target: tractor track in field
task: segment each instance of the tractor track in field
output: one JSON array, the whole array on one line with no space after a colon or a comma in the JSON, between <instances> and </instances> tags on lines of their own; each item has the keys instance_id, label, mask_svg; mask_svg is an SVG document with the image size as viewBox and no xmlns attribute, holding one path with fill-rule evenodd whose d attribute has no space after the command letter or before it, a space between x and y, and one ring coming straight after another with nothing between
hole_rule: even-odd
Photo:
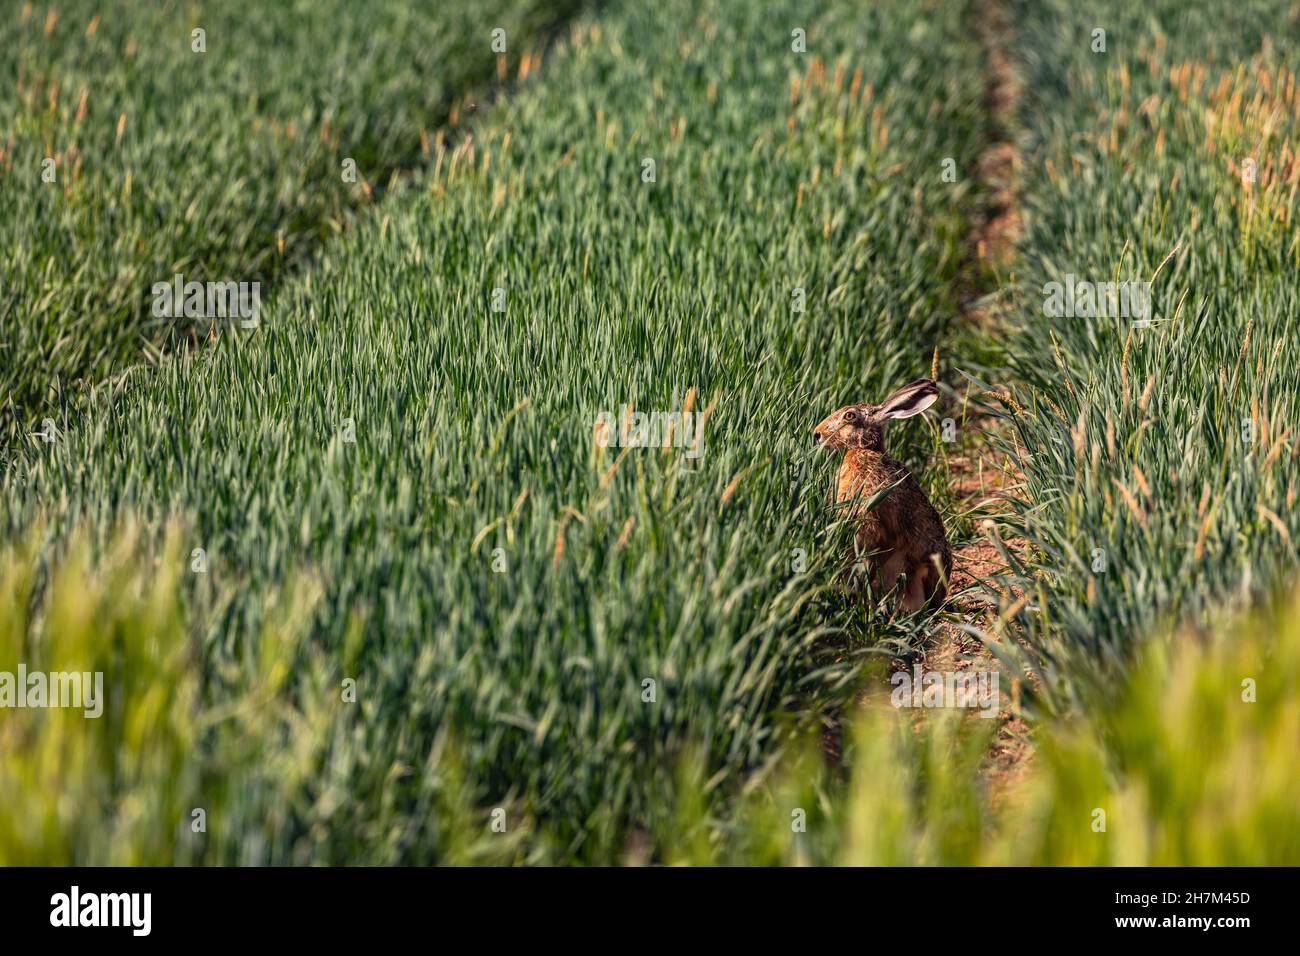
<instances>
[{"instance_id":1,"label":"tractor track in field","mask_svg":"<svg viewBox=\"0 0 1300 956\"><path fill-rule=\"evenodd\" d=\"M1020 199L1021 158L1015 140L1022 85L1008 54L1014 33L1003 0L973 0L974 31L984 52L986 83L983 98L987 137L974 171L982 196L979 216L967 238L964 258L957 285L961 322L968 332L998 338L1006 331L996 291L1015 257L1022 230ZM1000 633L1003 614L1018 596L992 582L1006 567L1002 547L1016 554L1024 550L1024 541L999 538L994 520L1023 478L1014 456L1004 453L993 440L1004 421L978 411L966 421L966 439L959 453L947 457L949 481L958 512L976 516L977 536L954 547L948 611L964 623L995 639L1008 639ZM1003 688L998 730L985 763L984 777L995 806L1027 768L1031 756L1029 729L1021 717L1009 710L1014 694ZM981 641L951 619L943 619L924 645L920 654L922 671L998 670L997 661ZM981 399L966 382L967 401Z\"/></svg>"},{"instance_id":2,"label":"tractor track in field","mask_svg":"<svg viewBox=\"0 0 1300 956\"><path fill-rule=\"evenodd\" d=\"M419 147L382 161L358 182L367 199L343 215L339 234L307 242L259 280L268 288L268 297L318 265L328 245L338 242L342 234L361 227L370 219L387 221L382 200L427 179L443 160L459 152L473 153L475 123L540 75L546 61L565 45L577 46L592 40L593 29L582 30L583 14L598 7L592 0L566 0L555 4L547 21L539 26L539 37L520 54L498 54L493 67L488 68L429 113L421 133ZM84 387L88 393L103 389L112 395L122 384L162 360L192 353L209 346L218 339L218 328L214 323L205 334L195 329L177 333L172 341L151 344L146 354L98 378L86 378ZM15 407L9 398L0 401L0 462L6 450L5 441L11 439L18 448L22 443L19 437L28 427L22 420L35 414L34 410Z\"/></svg>"},{"instance_id":3,"label":"tractor track in field","mask_svg":"<svg viewBox=\"0 0 1300 956\"><path fill-rule=\"evenodd\" d=\"M953 567L947 607L930 621L930 632L910 659L894 659L893 670L936 672L1000 669L984 643L963 627L972 627L998 640L1003 616L1018 598L995 581L1006 568L1001 548L1020 554L1026 545L1020 540L999 537L993 519L1007 509L1006 499L1023 480L1015 456L1003 453L992 439L1004 422L980 409L982 396L968 383L958 385L951 376L948 384L966 393L953 417L963 422L964 440L945 459L955 513L974 515L977 533L953 546ZM982 197L978 216L966 238L964 254L955 285L959 314L959 336L997 338L1004 332L1004 321L995 291L1014 260L1021 231L1020 194L1020 156L1014 139L1021 86L1008 52L1013 32L1001 0L975 0L972 10L976 35L983 49L986 65L983 104L986 120L985 141L973 171ZM993 807L1000 805L1027 768L1032 756L1028 725L1010 709L1016 696L1012 688L1002 686L999 726L981 772ZM830 760L840 760L840 727L836 723L823 736L823 750ZM859 706L881 706L888 693L873 685L859 697ZM963 366L963 355L950 355L952 370Z\"/></svg>"}]
</instances>

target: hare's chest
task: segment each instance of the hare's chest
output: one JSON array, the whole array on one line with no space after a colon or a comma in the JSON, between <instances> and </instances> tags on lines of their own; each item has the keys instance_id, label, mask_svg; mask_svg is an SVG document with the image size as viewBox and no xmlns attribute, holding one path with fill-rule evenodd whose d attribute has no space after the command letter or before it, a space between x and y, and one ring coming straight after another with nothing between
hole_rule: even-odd
<instances>
[{"instance_id":1,"label":"hare's chest","mask_svg":"<svg viewBox=\"0 0 1300 956\"><path fill-rule=\"evenodd\" d=\"M847 454L838 471L836 499L839 503L859 498L864 499L870 496L873 492L887 483L882 462L877 456L860 452Z\"/></svg>"}]
</instances>

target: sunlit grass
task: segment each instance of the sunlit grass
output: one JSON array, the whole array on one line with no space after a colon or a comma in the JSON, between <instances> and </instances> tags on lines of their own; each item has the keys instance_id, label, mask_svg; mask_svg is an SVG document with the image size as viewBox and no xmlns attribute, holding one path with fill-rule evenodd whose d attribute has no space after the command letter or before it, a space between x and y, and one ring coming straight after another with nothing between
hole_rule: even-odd
<instances>
[{"instance_id":1,"label":"sunlit grass","mask_svg":"<svg viewBox=\"0 0 1300 956\"><path fill-rule=\"evenodd\" d=\"M1086 19L1060 2L1026 9L1021 26L1030 94L1026 114L1028 165L1045 173L1026 180L1026 222L1013 367L1020 407L1010 417L1025 457L1027 511L1011 525L1035 545L1016 582L1029 595L1019 618L1045 667L1045 691L1063 698L1085 670L1120 668L1152 624L1166 613L1199 619L1224 604L1251 603L1295 568L1300 527L1295 506L1300 468L1294 423L1300 416L1300 337L1293 319L1300 307L1300 234L1297 211L1293 53L1300 45L1294 4L1259 2L1231 4L1232 30L1219 29L1228 5L1109 4ZM1154 279L1154 322L1143 329L1127 318L1051 318L1043 314L1043 284L1069 274L1098 281ZM1093 54L1088 37L1095 24L1108 26L1108 52ZM1256 165L1255 182L1241 176L1247 158Z\"/></svg>"},{"instance_id":2,"label":"sunlit grass","mask_svg":"<svg viewBox=\"0 0 1300 956\"><path fill-rule=\"evenodd\" d=\"M543 73L449 144L431 141L427 175L385 200L266 301L258 331L222 327L205 348L129 374L57 416L58 439L11 448L0 490L0 668L103 670L110 701L103 719L55 709L4 712L0 745L0 863L335 863L1152 864L1297 863L1300 825L1292 773L1300 725L1300 598L1282 595L1296 565L1297 284L1294 5L1234 3L1235 29L1218 30L1215 7L1107 5L1108 53L1092 54L1086 22L1064 4L1016 5L1017 56L1029 82L1022 127L1027 225L1004 342L959 326L954 293L977 197L968 181L942 182L944 158L969 171L980 146L982 64L962 10L900 1L813 11L791 0L658 4L617 3L577 21ZM946 362L982 374L1010 355L1006 441L1027 480L998 533L1025 536L990 648L1003 662L1003 704L1033 700L1032 758L1009 770L989 760L999 722L952 711L896 712L880 700L882 652L913 648L917 631L846 600L838 585L848 532L824 505L834 459L811 454L808 429L828 411L929 372L936 346ZM1156 277L1156 323L1044 316L1041 285L1068 272L1096 280ZM597 446L596 417L622 407L707 413L703 454ZM890 436L963 540L982 530L944 482L945 442L916 420ZM836 766L809 739L839 715L852 725ZM865 678L878 690L866 707L849 708ZM790 51L792 27L807 29L809 53Z\"/></svg>"}]
</instances>

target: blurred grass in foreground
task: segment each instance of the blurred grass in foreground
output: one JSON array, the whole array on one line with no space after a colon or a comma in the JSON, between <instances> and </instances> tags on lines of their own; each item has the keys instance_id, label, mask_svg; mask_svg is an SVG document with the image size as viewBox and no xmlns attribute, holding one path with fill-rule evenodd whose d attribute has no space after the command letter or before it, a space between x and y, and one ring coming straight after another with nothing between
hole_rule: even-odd
<instances>
[{"instance_id":1,"label":"blurred grass in foreground","mask_svg":"<svg viewBox=\"0 0 1300 956\"><path fill-rule=\"evenodd\" d=\"M1216 615L1213 627L1164 629L1144 643L1124 684L1085 689L1086 717L1044 718L1034 730L1035 754L1024 773L1001 780L986 764L997 722L954 710L896 711L886 706L863 711L845 753L847 778L829 769L814 748L781 767L740 802L732 821L718 826L695 813L692 795L704 782L697 774L684 789L678 826L658 844L662 857L643 851L636 859L698 864L977 865L1117 866L1296 865L1300 860L1300 793L1295 786L1295 746L1300 737L1300 595L1300 588L1252 614ZM798 811L806 813L806 833L795 834L792 824Z\"/></svg>"},{"instance_id":2,"label":"blurred grass in foreground","mask_svg":"<svg viewBox=\"0 0 1300 956\"><path fill-rule=\"evenodd\" d=\"M321 595L310 574L293 574L268 607L252 655L206 687L182 599L186 560L180 528L172 524L159 550L150 549L140 526L128 523L96 559L82 537L73 541L50 573L47 587L36 583L46 570L36 561L35 538L0 549L0 670L103 672L105 697L102 717L86 718L81 708L4 708L0 720L0 865L123 865L319 863L307 841L271 856L286 831L307 825L318 843L333 816L356 811L325 763L326 744L346 747L351 721L341 679L355 653L355 641L334 657L311 647L309 617ZM470 822L490 817L467 804L456 742L442 734L419 772L430 778L422 824L440 860L451 863L515 861L526 828L516 820L504 837ZM395 863L404 840L416 834L391 825L391 814L379 813L365 855L337 862ZM321 777L320 787L307 786L314 774Z\"/></svg>"},{"instance_id":3,"label":"blurred grass in foreground","mask_svg":"<svg viewBox=\"0 0 1300 956\"><path fill-rule=\"evenodd\" d=\"M702 864L1034 864L1057 865L1295 864L1300 861L1300 795L1294 785L1294 745L1300 737L1300 590L1262 611L1223 618L1208 630L1165 630L1145 644L1126 684L1088 690L1089 716L1070 721L1044 720L1036 730L1037 756L1023 776L999 783L996 810L984 764L996 722L955 711L866 710L852 733L843 768L830 768L812 746L752 779L716 813L704 762L683 759L669 776L672 814L633 834L606 862ZM77 710L6 710L0 722L0 864L318 863L333 821L360 813L325 758L327 741L347 748L362 705L344 702L340 688L349 652L309 651L309 611L319 593L306 574L287 585L253 659L219 695L221 704L204 703L193 638L179 624L180 534L174 527L160 553L152 556L129 527L95 563L78 542L52 570L52 584L33 605L32 549L11 545L0 556L0 668L104 670L107 702L103 718L87 719ZM397 817L378 808L365 840L327 855L334 863L402 863L408 841L421 836L431 845L427 863L565 863L566 855L549 825L503 803L504 834L492 831L493 807L474 805L465 788L459 742L442 734L423 763L404 769L429 783L421 812ZM306 826L309 835L283 854L272 853L285 831ZM206 833L191 830L195 807L206 811ZM287 663L297 655L310 672L291 676ZM792 824L802 810L807 832L795 834ZM1098 809L1105 812L1105 832L1094 830Z\"/></svg>"}]
</instances>

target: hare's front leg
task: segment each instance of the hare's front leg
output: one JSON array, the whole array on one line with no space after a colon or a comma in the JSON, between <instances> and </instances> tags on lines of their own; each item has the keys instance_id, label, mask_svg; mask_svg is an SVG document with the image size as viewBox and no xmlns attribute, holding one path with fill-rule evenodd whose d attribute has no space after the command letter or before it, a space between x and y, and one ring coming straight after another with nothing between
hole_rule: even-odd
<instances>
[{"instance_id":1,"label":"hare's front leg","mask_svg":"<svg viewBox=\"0 0 1300 956\"><path fill-rule=\"evenodd\" d=\"M877 580L881 595L889 594L897 589L899 576L909 573L911 569L907 567L906 556L897 549L879 556L877 566Z\"/></svg>"},{"instance_id":2,"label":"hare's front leg","mask_svg":"<svg viewBox=\"0 0 1300 956\"><path fill-rule=\"evenodd\" d=\"M899 599L900 605L904 611L910 613L920 610L926 603L929 598L931 588L928 582L934 574L933 569L925 565L920 565L909 569L905 588Z\"/></svg>"}]
</instances>

